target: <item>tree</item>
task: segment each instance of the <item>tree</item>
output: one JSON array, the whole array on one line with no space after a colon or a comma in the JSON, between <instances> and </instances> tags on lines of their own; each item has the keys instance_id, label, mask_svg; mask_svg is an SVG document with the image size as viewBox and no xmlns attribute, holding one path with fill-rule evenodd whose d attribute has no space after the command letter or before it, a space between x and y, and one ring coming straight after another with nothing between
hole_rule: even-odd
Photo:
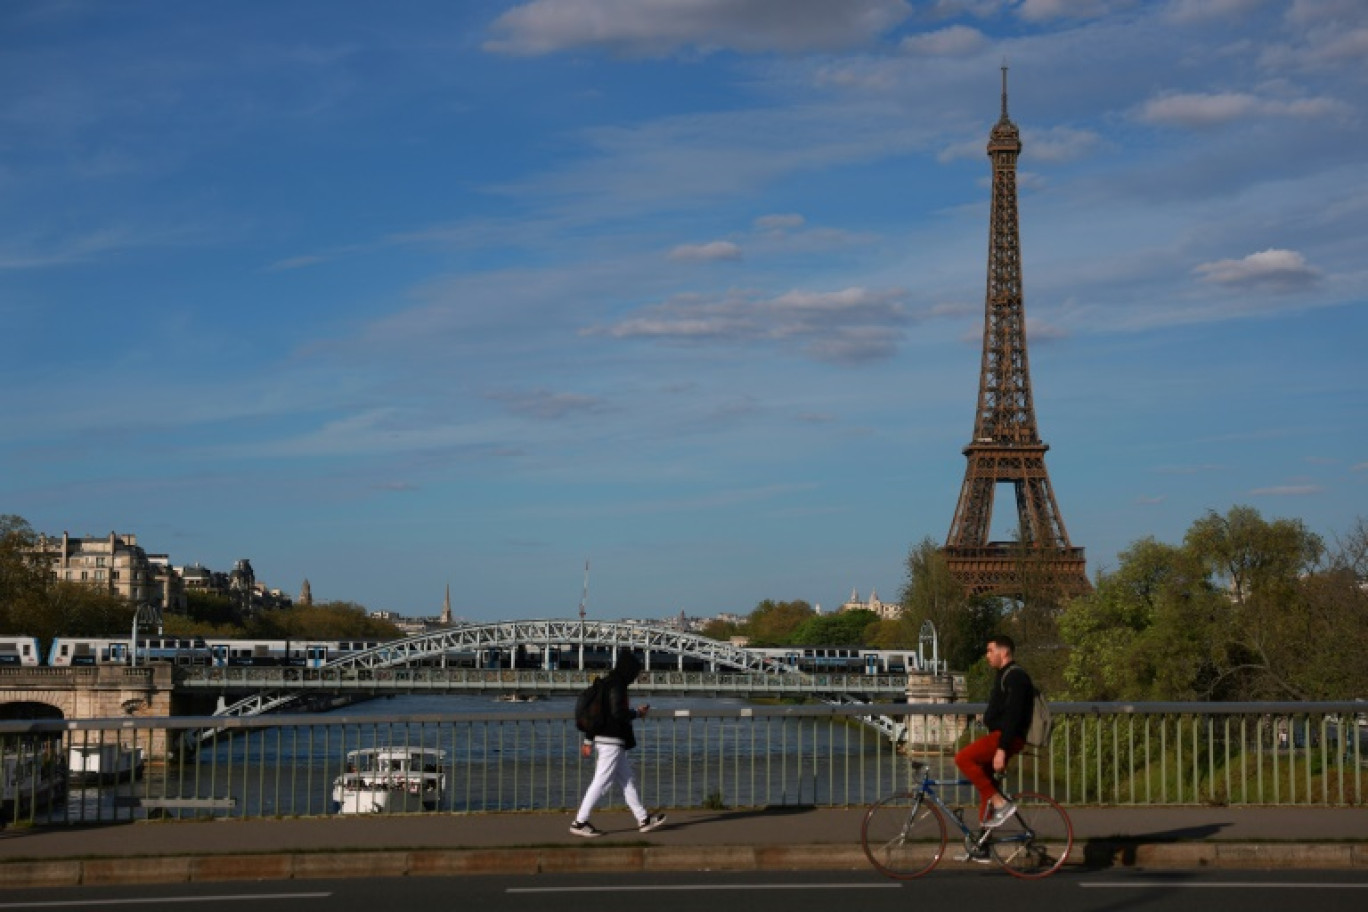
<instances>
[{"instance_id":1,"label":"tree","mask_svg":"<svg viewBox=\"0 0 1368 912\"><path fill-rule=\"evenodd\" d=\"M1080 699L1112 700L1189 699L1204 696L1202 690L1216 674L1203 633L1207 625L1193 623L1194 619L1211 617L1220 607L1220 597L1207 580L1202 565L1183 550L1146 537L1121 554L1118 571L1100 576L1093 592L1072 601L1060 618L1061 635L1070 648L1064 675L1066 693Z\"/></svg>"},{"instance_id":2,"label":"tree","mask_svg":"<svg viewBox=\"0 0 1368 912\"><path fill-rule=\"evenodd\" d=\"M203 590L186 591L186 607L185 616L194 623L214 627L241 627L242 619L237 607L227 595Z\"/></svg>"},{"instance_id":3,"label":"tree","mask_svg":"<svg viewBox=\"0 0 1368 912\"><path fill-rule=\"evenodd\" d=\"M901 617L893 620L880 620L866 629L864 643L867 647L886 650L903 649L915 650L919 643L918 634Z\"/></svg>"},{"instance_id":4,"label":"tree","mask_svg":"<svg viewBox=\"0 0 1368 912\"><path fill-rule=\"evenodd\" d=\"M1193 523L1180 547L1144 539L1122 554L1121 568L1100 578L1095 592L1072 601L1061 620L1062 635L1071 648L1066 675L1071 696L1082 699L1341 700L1364 693L1368 678L1362 658L1368 648L1368 599L1352 566L1356 554L1368 553L1368 536L1351 534L1338 553L1327 558L1323 542L1296 520L1265 521L1253 508L1236 506L1223 516L1212 512Z\"/></svg>"},{"instance_id":5,"label":"tree","mask_svg":"<svg viewBox=\"0 0 1368 912\"><path fill-rule=\"evenodd\" d=\"M926 537L909 552L906 561L906 581L900 596L903 611L901 619L910 642L919 643L922 625L929 620L936 630L940 658L954 671L966 671L981 659L987 637L1000 631L1005 611L1003 600L990 596L969 596L951 572L941 549L932 538Z\"/></svg>"},{"instance_id":6,"label":"tree","mask_svg":"<svg viewBox=\"0 0 1368 912\"><path fill-rule=\"evenodd\" d=\"M268 639L343 639L388 640L402 637L402 632L391 622L370 617L363 606L352 602L334 601L295 606L283 610L257 613L248 621L246 632L249 637Z\"/></svg>"},{"instance_id":7,"label":"tree","mask_svg":"<svg viewBox=\"0 0 1368 912\"><path fill-rule=\"evenodd\" d=\"M905 562L906 578L899 598L902 609L901 621L916 642L925 621L931 621L937 632L940 653L947 661L962 651L963 641L967 633L963 622L968 600L964 588L951 572L940 547L928 536L909 551ZM952 667L961 670L968 665L952 663Z\"/></svg>"},{"instance_id":8,"label":"tree","mask_svg":"<svg viewBox=\"0 0 1368 912\"><path fill-rule=\"evenodd\" d=\"M705 623L701 631L702 636L722 642L727 642L733 637L739 635L740 625L732 621L727 621L714 618Z\"/></svg>"},{"instance_id":9,"label":"tree","mask_svg":"<svg viewBox=\"0 0 1368 912\"><path fill-rule=\"evenodd\" d=\"M758 604L749 616L743 628L744 635L748 636L752 646L780 646L789 644L791 635L798 626L816 613L806 601L777 602L767 599Z\"/></svg>"},{"instance_id":10,"label":"tree","mask_svg":"<svg viewBox=\"0 0 1368 912\"><path fill-rule=\"evenodd\" d=\"M31 601L41 598L51 578L51 573L36 550L38 538L26 520L16 515L0 514L0 630L11 633L33 633L18 626L19 622L14 616L16 610L23 611Z\"/></svg>"},{"instance_id":11,"label":"tree","mask_svg":"<svg viewBox=\"0 0 1368 912\"><path fill-rule=\"evenodd\" d=\"M39 592L11 605L11 620L16 632L30 634L38 638L44 654L56 636L130 636L135 606L114 594L77 583L60 581Z\"/></svg>"},{"instance_id":12,"label":"tree","mask_svg":"<svg viewBox=\"0 0 1368 912\"><path fill-rule=\"evenodd\" d=\"M878 613L865 609L850 611L843 611L833 615L812 616L799 625L790 636L789 643L794 645L817 646L825 645L848 646L866 646L866 634L879 625Z\"/></svg>"}]
</instances>

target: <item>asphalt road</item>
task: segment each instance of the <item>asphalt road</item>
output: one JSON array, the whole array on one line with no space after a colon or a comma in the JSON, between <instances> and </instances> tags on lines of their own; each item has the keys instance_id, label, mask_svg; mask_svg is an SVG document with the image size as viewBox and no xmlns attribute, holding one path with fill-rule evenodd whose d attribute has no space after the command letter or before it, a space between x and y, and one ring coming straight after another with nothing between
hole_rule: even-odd
<instances>
[{"instance_id":1,"label":"asphalt road","mask_svg":"<svg viewBox=\"0 0 1368 912\"><path fill-rule=\"evenodd\" d=\"M126 908L193 912L373 912L377 909L447 910L455 908L491 909L500 912L560 912L567 908L584 908L602 912L697 912L701 908L755 912L831 912L832 908L856 906L863 912L906 912L914 904L921 909L999 908L1006 904L1016 912L1061 912L1159 910L1166 912L1209 912L1213 908L1238 908L1243 912L1285 912L1289 908L1313 907L1319 912L1359 912L1368 906L1368 871L1210 872L1065 872L1040 882L1020 882L996 869L937 873L912 883L894 883L869 874L777 873L561 876L391 878L375 880L284 881L11 891L3 894L0 910Z\"/></svg>"}]
</instances>

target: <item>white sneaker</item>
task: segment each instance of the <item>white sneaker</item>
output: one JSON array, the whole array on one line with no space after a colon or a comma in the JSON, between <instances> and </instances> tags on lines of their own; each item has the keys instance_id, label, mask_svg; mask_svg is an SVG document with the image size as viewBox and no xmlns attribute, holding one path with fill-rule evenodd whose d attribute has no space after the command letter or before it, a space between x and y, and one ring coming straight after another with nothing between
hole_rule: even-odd
<instances>
[{"instance_id":1,"label":"white sneaker","mask_svg":"<svg viewBox=\"0 0 1368 912\"><path fill-rule=\"evenodd\" d=\"M573 835L590 838L602 836L603 832L595 827L589 821L581 822L575 821L570 825L569 832Z\"/></svg>"},{"instance_id":2,"label":"white sneaker","mask_svg":"<svg viewBox=\"0 0 1368 912\"><path fill-rule=\"evenodd\" d=\"M1008 801L996 809L993 813L983 824L984 829L992 829L1000 826L1013 816L1018 811L1016 806L1012 801Z\"/></svg>"},{"instance_id":3,"label":"white sneaker","mask_svg":"<svg viewBox=\"0 0 1368 912\"><path fill-rule=\"evenodd\" d=\"M655 814L651 814L643 821L639 821L639 832L645 833L654 830L663 824L667 817L662 813Z\"/></svg>"}]
</instances>

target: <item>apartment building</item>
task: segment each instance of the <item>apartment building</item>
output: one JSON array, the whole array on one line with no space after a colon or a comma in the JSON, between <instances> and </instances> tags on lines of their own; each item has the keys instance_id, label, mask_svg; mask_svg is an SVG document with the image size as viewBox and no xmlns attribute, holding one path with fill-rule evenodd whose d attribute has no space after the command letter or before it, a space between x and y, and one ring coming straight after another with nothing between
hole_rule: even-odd
<instances>
[{"instance_id":1,"label":"apartment building","mask_svg":"<svg viewBox=\"0 0 1368 912\"><path fill-rule=\"evenodd\" d=\"M103 590L135 604L146 604L156 607L174 607L184 602L178 577L171 569L165 555L150 556L138 545L136 535L111 532L106 537L73 537L64 531L60 539L40 536L37 549L46 559L55 579L85 585Z\"/></svg>"}]
</instances>

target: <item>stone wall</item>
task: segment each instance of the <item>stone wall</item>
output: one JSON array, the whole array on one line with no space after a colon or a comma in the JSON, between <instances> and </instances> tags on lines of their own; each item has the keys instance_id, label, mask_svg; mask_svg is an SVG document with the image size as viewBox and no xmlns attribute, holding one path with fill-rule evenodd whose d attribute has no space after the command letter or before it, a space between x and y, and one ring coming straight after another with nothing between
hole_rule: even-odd
<instances>
[{"instance_id":1,"label":"stone wall","mask_svg":"<svg viewBox=\"0 0 1368 912\"><path fill-rule=\"evenodd\" d=\"M107 666L72 668L0 668L0 704L31 703L54 707L66 720L109 719L121 720L140 717L169 717L172 713L173 668L168 665L150 665L141 667ZM151 757L161 757L165 751L165 731L138 733ZM145 740L150 734L151 744Z\"/></svg>"}]
</instances>

